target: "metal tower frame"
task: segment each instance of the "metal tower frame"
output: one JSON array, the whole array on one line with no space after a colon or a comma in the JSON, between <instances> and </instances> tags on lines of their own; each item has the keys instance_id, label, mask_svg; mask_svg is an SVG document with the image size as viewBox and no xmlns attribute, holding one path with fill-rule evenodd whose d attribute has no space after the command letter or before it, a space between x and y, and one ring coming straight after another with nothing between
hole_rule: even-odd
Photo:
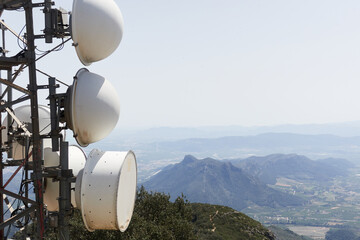
<instances>
[{"instance_id":1,"label":"metal tower frame","mask_svg":"<svg viewBox=\"0 0 360 240\"><path fill-rule=\"evenodd\" d=\"M2 113L7 112L8 116L8 126L11 126L14 117L11 113L11 107L19 103L30 101L31 111L31 133L20 135L26 143L26 147L25 159L18 161L14 160L10 161L4 161L3 156L4 151L8 153L7 157L11 158L11 145L12 139L15 135L8 135L8 144L2 144L2 136L0 133L0 141L1 145L0 152L0 239L4 239L4 228L25 217L27 221L31 218L36 227L36 239L44 239L45 225L44 226L45 212L43 200L44 186L43 177L50 177L59 181L60 188L59 195L59 212L51 214L52 218L57 220L58 233L59 239L69 239L69 218L71 211L71 182L74 181L72 172L68 167L68 143L64 141L60 131L64 129L59 126L59 111L63 103L64 94L56 94L56 89L58 86L55 78L49 76L49 85L38 85L37 80L37 76L36 61L42 57L36 59L35 48L35 39L40 38L44 38L46 43L51 43L56 34L52 28L53 18L51 6L53 3L49 0L45 0L41 3L33 3L32 0L0 0L0 15L5 10L11 10L20 8L24 8L26 23L26 38L21 40L26 44L26 49L14 57L7 57L5 54L5 31L8 30L15 34L2 20L0 24L2 31L2 55L0 58L0 71L7 71L7 79L0 78L0 86L7 86L3 91L0 87L0 118ZM49 89L49 95L51 122L51 133L47 135L41 135L39 127L38 92L41 89ZM60 151L60 165L56 168L44 168L41 147L43 138L52 138L52 143L53 151ZM4 217L4 201L3 194L22 201L25 205L24 209L5 220ZM26 177L24 196L7 190L6 187L22 167L26 171ZM33 8L42 6L45 17L45 25L44 34L40 35L34 35ZM26 67L28 71L28 84L26 88L14 83L18 75ZM9 166L17 166L17 169L5 184L3 182L3 168ZM12 100L12 90L20 91L26 96ZM29 199L29 189L28 185L32 182L35 194L35 200ZM0 124L0 130L9 132L11 131ZM63 37L69 35L66 33L62 32ZM29 171L32 171L31 177L28 176ZM28 161L32 156L32 162ZM15 67L19 68L13 72Z\"/></svg>"}]
</instances>

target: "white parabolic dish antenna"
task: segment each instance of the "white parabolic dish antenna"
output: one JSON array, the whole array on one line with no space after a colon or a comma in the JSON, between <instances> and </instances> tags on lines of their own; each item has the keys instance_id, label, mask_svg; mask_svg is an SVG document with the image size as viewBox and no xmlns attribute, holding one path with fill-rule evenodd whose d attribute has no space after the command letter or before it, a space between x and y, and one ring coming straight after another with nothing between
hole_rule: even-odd
<instances>
[{"instance_id":1,"label":"white parabolic dish antenna","mask_svg":"<svg viewBox=\"0 0 360 240\"><path fill-rule=\"evenodd\" d=\"M47 134L51 131L50 122L50 108L46 106L38 106L39 118L39 124L40 134ZM32 132L31 123L31 109L30 105L22 105L13 110L15 115L23 124L27 125L28 131ZM20 160L25 158L25 143L14 141L12 151L12 156L14 160ZM1 134L2 134L2 144L8 141L7 130L3 130ZM51 139L43 139L43 148L47 147L51 147ZM8 115L1 124L8 129ZM17 128L18 124L14 121L11 124L13 128ZM32 160L31 156L28 161ZM30 152L32 148L30 145Z\"/></svg>"},{"instance_id":2,"label":"white parabolic dish antenna","mask_svg":"<svg viewBox=\"0 0 360 240\"><path fill-rule=\"evenodd\" d=\"M45 183L44 202L47 206L47 211L59 211L59 204L58 200L59 196L59 181L53 182L51 178L45 178ZM79 171L83 169L85 165L86 161L86 156L82 149L77 146L71 145L68 150L69 169L73 169L72 170L74 177L77 177ZM60 152L53 152L51 148L44 148L44 167L55 167L59 166L60 156ZM72 190L71 195L71 202L74 207L76 207L75 194ZM71 183L71 187L73 188L75 187L75 183Z\"/></svg>"},{"instance_id":3,"label":"white parabolic dish antenna","mask_svg":"<svg viewBox=\"0 0 360 240\"><path fill-rule=\"evenodd\" d=\"M84 68L78 71L74 79L73 85L68 89L67 96L67 101L65 109L65 117L69 128L73 130L75 139L80 145L84 147L91 143L98 141L106 137L113 129L116 125L120 114L120 107L119 98L116 91L110 82L101 76L90 72Z\"/></svg>"},{"instance_id":4,"label":"white parabolic dish antenna","mask_svg":"<svg viewBox=\"0 0 360 240\"><path fill-rule=\"evenodd\" d=\"M77 55L82 63L87 66L94 62L102 60L112 54L116 49L120 43L123 33L123 20L121 12L116 3L112 0L74 0L71 18L71 33Z\"/></svg>"},{"instance_id":5,"label":"white parabolic dish antenna","mask_svg":"<svg viewBox=\"0 0 360 240\"><path fill-rule=\"evenodd\" d=\"M83 171L80 171L76 180L76 185L75 189L77 206L81 211L84 224L89 231L93 231L99 229L119 230L123 232L126 230L132 217L135 202L137 178L137 168L135 155L132 151L126 152L119 152L109 151L105 152L94 149L89 155Z\"/></svg>"}]
</instances>

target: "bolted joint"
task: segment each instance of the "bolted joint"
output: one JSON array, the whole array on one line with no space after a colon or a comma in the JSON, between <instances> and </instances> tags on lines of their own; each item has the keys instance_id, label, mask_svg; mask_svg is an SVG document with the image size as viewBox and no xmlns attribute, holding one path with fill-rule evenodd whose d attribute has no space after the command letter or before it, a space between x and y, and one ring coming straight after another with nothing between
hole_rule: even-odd
<instances>
[{"instance_id":1,"label":"bolted joint","mask_svg":"<svg viewBox=\"0 0 360 240\"><path fill-rule=\"evenodd\" d=\"M42 180L43 177L42 172L34 172L32 173L31 174L31 179L34 180Z\"/></svg>"},{"instance_id":2,"label":"bolted joint","mask_svg":"<svg viewBox=\"0 0 360 240\"><path fill-rule=\"evenodd\" d=\"M61 177L64 178L72 178L73 176L72 169L62 169L61 172Z\"/></svg>"}]
</instances>

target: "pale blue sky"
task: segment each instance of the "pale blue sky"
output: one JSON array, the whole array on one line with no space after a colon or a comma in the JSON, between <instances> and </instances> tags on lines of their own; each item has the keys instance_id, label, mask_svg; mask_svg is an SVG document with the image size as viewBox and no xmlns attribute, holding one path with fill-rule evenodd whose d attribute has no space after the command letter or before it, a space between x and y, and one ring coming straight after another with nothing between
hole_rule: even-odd
<instances>
[{"instance_id":1,"label":"pale blue sky","mask_svg":"<svg viewBox=\"0 0 360 240\"><path fill-rule=\"evenodd\" d=\"M360 2L355 0L335 1L324 0L300 1L279 0L275 1L241 0L199 0L165 1L125 0L117 2L123 13L125 24L125 30L123 40L116 52L108 58L100 62L92 64L88 69L106 77L115 85L121 99L121 115L117 128L168 126L243 125L247 126L258 125L321 123L360 120ZM71 44L66 44L65 49L39 61L38 67L68 83L72 83L72 77L82 65L78 60ZM15 13L4 13L3 17L10 26L16 25L19 19L11 16ZM55 1L57 5L70 10L72 1ZM35 13L40 16L37 20L42 27L42 17L40 11ZM44 46L39 42L38 47Z\"/></svg>"}]
</instances>

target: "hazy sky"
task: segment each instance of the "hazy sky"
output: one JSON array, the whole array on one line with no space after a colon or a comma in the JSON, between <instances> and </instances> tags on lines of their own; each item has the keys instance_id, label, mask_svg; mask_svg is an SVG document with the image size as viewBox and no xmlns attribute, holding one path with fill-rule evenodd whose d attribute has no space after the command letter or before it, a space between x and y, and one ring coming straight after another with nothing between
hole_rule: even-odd
<instances>
[{"instance_id":1,"label":"hazy sky","mask_svg":"<svg viewBox=\"0 0 360 240\"><path fill-rule=\"evenodd\" d=\"M360 120L360 1L354 0L333 1L329 0L294 1L284 0L270 1L244 0L184 0L180 1L168 0L125 0L117 2L122 11L125 23L125 30L123 40L116 52L110 57L100 62L92 64L88 69L109 79L117 89L121 102L121 114L118 127L191 126L218 125L259 125L321 123ZM77 58L70 41L63 50L41 60L38 64L39 68L70 84L77 70L83 67ZM21 28L21 18L11 16L15 13L4 12L2 18L18 32ZM55 1L57 5L70 10L72 1ZM39 16L37 25L40 30L43 25L41 11L35 10ZM51 49L51 45L44 46L39 40L38 46Z\"/></svg>"}]
</instances>

